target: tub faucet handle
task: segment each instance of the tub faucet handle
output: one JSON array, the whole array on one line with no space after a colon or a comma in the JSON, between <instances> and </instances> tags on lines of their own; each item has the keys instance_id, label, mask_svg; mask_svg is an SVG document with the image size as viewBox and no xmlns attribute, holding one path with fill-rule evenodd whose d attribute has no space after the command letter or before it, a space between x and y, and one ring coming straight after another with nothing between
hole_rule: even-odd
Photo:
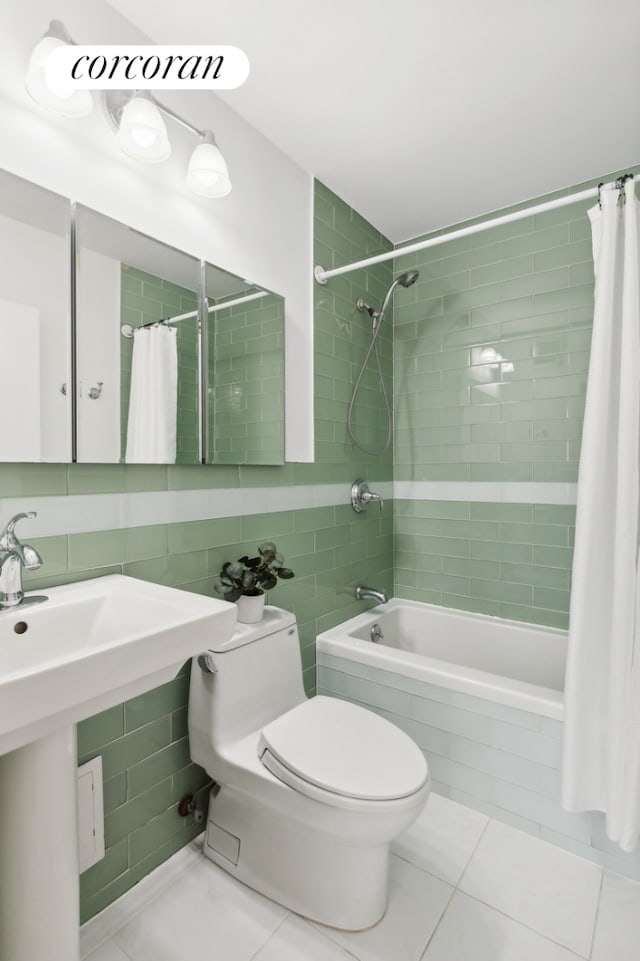
<instances>
[{"instance_id":1,"label":"tub faucet handle","mask_svg":"<svg viewBox=\"0 0 640 961\"><path fill-rule=\"evenodd\" d=\"M379 503L380 510L382 511L384 504L382 497L376 493L370 491L366 481L359 479L352 484L351 493L351 504L354 510L359 513L365 511L371 502L375 501Z\"/></svg>"}]
</instances>

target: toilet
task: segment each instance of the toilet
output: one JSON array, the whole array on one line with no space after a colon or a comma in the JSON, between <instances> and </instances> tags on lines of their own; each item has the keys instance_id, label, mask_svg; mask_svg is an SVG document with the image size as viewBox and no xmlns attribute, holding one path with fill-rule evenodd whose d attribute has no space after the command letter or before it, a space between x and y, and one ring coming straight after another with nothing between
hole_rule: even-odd
<instances>
[{"instance_id":1,"label":"toilet","mask_svg":"<svg viewBox=\"0 0 640 961\"><path fill-rule=\"evenodd\" d=\"M407 735L385 719L350 702L320 695L309 699L304 692L298 633L294 614L267 605L262 622L252 625L238 623L230 640L212 646L192 663L188 716L191 756L213 779L204 844L205 855L245 884L306 918L341 929L360 930L375 924L386 911L389 845L422 812L430 787L428 767L420 750Z\"/></svg>"}]
</instances>

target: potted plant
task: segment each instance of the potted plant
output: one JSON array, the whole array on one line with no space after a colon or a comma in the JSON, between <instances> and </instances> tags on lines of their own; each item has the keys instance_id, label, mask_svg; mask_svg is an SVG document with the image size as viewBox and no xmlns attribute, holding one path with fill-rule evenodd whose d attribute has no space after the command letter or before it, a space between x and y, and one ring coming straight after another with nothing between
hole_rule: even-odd
<instances>
[{"instance_id":1,"label":"potted plant","mask_svg":"<svg viewBox=\"0 0 640 961\"><path fill-rule=\"evenodd\" d=\"M295 573L284 565L284 558L277 551L275 544L269 541L258 545L258 556L250 558L246 555L233 562L226 562L214 582L214 589L224 596L225 600L236 602L238 606L238 620L245 623L256 623L262 618L266 591L275 587L279 579L292 579Z\"/></svg>"}]
</instances>

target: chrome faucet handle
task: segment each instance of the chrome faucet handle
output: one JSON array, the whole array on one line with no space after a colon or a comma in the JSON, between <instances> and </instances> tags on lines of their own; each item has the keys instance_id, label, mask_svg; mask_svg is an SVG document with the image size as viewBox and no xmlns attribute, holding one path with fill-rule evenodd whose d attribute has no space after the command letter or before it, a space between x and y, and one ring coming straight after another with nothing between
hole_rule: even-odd
<instances>
[{"instance_id":1,"label":"chrome faucet handle","mask_svg":"<svg viewBox=\"0 0 640 961\"><path fill-rule=\"evenodd\" d=\"M351 492L351 504L354 510L359 513L365 511L370 503L374 501L378 501L382 512L384 502L379 495L370 491L367 482L361 479L357 479L352 485Z\"/></svg>"},{"instance_id":2,"label":"chrome faucet handle","mask_svg":"<svg viewBox=\"0 0 640 961\"><path fill-rule=\"evenodd\" d=\"M7 523L0 536L0 550L7 554L16 554L24 567L29 570L35 570L42 566L43 561L38 552L30 545L24 544L20 541L15 533L15 527L18 522L23 519L32 519L38 515L34 510L30 512L20 512L13 516Z\"/></svg>"},{"instance_id":3,"label":"chrome faucet handle","mask_svg":"<svg viewBox=\"0 0 640 961\"><path fill-rule=\"evenodd\" d=\"M47 600L46 596L40 595L33 595L26 598L23 586L22 577L23 568L27 570L35 570L42 566L42 560L38 552L31 545L21 543L15 533L15 526L19 520L32 518L36 516L35 512L22 512L13 516L8 522L0 535L0 612L12 610L21 605L34 604Z\"/></svg>"},{"instance_id":4,"label":"chrome faucet handle","mask_svg":"<svg viewBox=\"0 0 640 961\"><path fill-rule=\"evenodd\" d=\"M15 534L15 527L18 521L25 519L31 519L37 517L37 512L32 511L28 512L20 512L16 514L9 520L0 534L0 547L9 548L13 547L18 540Z\"/></svg>"}]
</instances>

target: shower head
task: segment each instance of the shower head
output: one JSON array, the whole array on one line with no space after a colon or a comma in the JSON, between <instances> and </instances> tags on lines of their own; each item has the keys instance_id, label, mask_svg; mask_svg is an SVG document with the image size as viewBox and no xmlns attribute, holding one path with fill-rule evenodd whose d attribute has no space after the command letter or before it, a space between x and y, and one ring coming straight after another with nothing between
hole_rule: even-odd
<instances>
[{"instance_id":1,"label":"shower head","mask_svg":"<svg viewBox=\"0 0 640 961\"><path fill-rule=\"evenodd\" d=\"M376 311L366 303L362 297L356 301L356 306L358 310L368 312L374 321L374 327L381 322L395 288L400 285L406 288L410 287L419 277L419 272L416 270L410 270L398 276L392 283L386 293L380 310Z\"/></svg>"},{"instance_id":2,"label":"shower head","mask_svg":"<svg viewBox=\"0 0 640 961\"><path fill-rule=\"evenodd\" d=\"M381 323L392 296L395 289L398 285L408 288L418 279L420 273L416 270L411 270L399 275L391 284L384 298L377 320L378 323Z\"/></svg>"},{"instance_id":3,"label":"shower head","mask_svg":"<svg viewBox=\"0 0 640 961\"><path fill-rule=\"evenodd\" d=\"M399 276L396 280L396 282L406 288L410 287L417 280L419 276L419 272L416 270L412 270L404 273Z\"/></svg>"}]
</instances>

